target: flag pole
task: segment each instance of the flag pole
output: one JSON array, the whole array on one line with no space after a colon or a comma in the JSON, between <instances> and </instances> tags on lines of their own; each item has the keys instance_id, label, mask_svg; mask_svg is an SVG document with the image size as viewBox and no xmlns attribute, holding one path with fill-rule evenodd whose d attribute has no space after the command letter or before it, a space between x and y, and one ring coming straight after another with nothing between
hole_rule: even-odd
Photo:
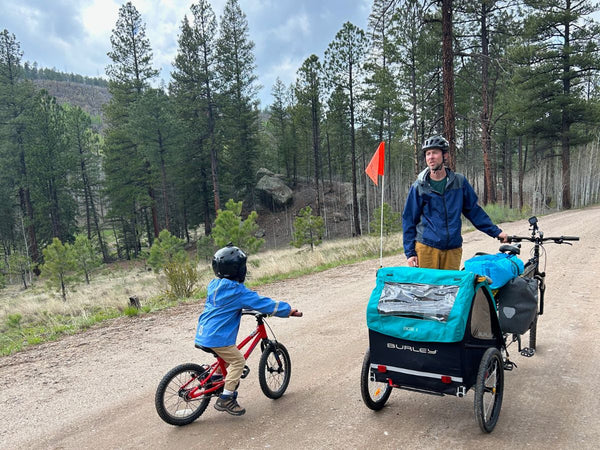
<instances>
[{"instance_id":1,"label":"flag pole","mask_svg":"<svg viewBox=\"0 0 600 450\"><path fill-rule=\"evenodd\" d=\"M382 175L382 179L381 200L381 207L380 228L380 267L383 267L382 261L383 245L383 220L384 216L383 211L384 191L385 181L385 177L386 176Z\"/></svg>"}]
</instances>

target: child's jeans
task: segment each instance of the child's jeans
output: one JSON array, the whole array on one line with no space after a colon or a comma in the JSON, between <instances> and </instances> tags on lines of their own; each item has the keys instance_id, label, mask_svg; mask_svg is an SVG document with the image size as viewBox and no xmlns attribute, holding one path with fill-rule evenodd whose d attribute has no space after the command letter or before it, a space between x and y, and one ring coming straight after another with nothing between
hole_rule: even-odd
<instances>
[{"instance_id":1,"label":"child's jeans","mask_svg":"<svg viewBox=\"0 0 600 450\"><path fill-rule=\"evenodd\" d=\"M227 369L227 375L225 381L224 390L235 391L238 385L245 366L245 358L239 349L234 345L230 346L220 347L212 347L211 349L229 365Z\"/></svg>"}]
</instances>

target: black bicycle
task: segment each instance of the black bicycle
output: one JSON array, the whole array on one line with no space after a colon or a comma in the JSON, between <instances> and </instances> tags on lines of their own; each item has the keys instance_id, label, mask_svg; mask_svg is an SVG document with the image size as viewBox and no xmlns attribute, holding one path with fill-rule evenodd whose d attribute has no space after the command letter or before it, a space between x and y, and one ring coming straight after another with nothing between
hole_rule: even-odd
<instances>
[{"instance_id":1,"label":"black bicycle","mask_svg":"<svg viewBox=\"0 0 600 450\"><path fill-rule=\"evenodd\" d=\"M544 306L546 253L544 247L545 243L565 244L572 245L569 241L578 241L579 237L573 236L546 237L543 232L539 229L537 216L529 218L529 223L531 232L531 236L518 236L514 235L508 237L509 242L517 243L517 245L505 244L500 247L500 252L516 255L520 255L522 241L528 241L534 244L530 252L530 258L524 263L524 270L520 277L536 280L539 292L537 312L529 330L529 347L521 348L521 334L512 334L512 340L507 341L507 345L516 341L518 342L518 349L521 354L525 356L531 356L535 353L537 341L537 327L538 317L544 313Z\"/></svg>"}]
</instances>

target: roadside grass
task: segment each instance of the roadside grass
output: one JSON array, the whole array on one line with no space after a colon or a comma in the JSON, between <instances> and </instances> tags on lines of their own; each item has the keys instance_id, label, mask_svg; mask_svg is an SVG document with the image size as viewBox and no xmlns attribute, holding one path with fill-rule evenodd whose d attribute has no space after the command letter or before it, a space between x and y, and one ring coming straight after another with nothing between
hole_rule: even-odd
<instances>
[{"instance_id":1,"label":"roadside grass","mask_svg":"<svg viewBox=\"0 0 600 450\"><path fill-rule=\"evenodd\" d=\"M194 302L202 303L206 293L206 285L214 277L210 264L203 261L198 265L199 281L193 295L189 298L175 299L166 294L167 287L164 276L148 270L144 261L118 262L104 267L93 273L89 286L84 283L73 286L67 293L67 300L63 301L58 292L49 290L43 280L39 280L30 288L25 290L14 284L0 291L0 356L9 355L24 349L29 346L58 339L62 336L77 333L106 320L124 316L131 317L134 321L136 316L152 313L183 303ZM335 267L377 258L380 252L380 236L362 236L357 238L324 241L312 251L307 247L299 249L289 247L261 252L249 257L247 285L252 288L275 281L298 277L307 274L320 272ZM495 223L517 220L527 216L504 208L485 208ZM402 253L402 233L384 236L384 256L398 255ZM129 300L130 296L137 296L141 303L140 309L131 306ZM464 233L469 227L463 226Z\"/></svg>"}]
</instances>

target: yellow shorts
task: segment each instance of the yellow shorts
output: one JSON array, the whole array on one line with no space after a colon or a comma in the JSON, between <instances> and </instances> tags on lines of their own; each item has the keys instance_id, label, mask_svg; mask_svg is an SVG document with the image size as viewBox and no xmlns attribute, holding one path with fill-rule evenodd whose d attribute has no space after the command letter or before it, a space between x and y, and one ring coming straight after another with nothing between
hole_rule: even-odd
<instances>
[{"instance_id":1,"label":"yellow shorts","mask_svg":"<svg viewBox=\"0 0 600 450\"><path fill-rule=\"evenodd\" d=\"M428 246L417 241L415 244L415 250L417 254L419 267L424 268L428 268L450 270L459 270L462 256L462 248L447 250L441 250Z\"/></svg>"}]
</instances>

